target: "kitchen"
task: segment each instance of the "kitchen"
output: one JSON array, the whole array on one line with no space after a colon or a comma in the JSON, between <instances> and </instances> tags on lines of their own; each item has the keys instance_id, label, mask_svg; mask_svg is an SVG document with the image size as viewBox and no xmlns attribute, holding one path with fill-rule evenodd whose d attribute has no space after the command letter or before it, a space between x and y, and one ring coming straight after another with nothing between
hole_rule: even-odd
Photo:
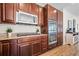
<instances>
[{"instance_id":1,"label":"kitchen","mask_svg":"<svg viewBox=\"0 0 79 59\"><path fill-rule=\"evenodd\" d=\"M48 37L48 20L46 19L54 19L56 23L53 25L52 26L56 25L55 26L56 28L57 24L57 11L58 13L59 11L58 15L59 14L61 13L61 18L62 18L62 12L60 12L60 11L53 7L52 7L49 5L48 4L44 7L42 7L34 3L2 3L4 4L0 4L0 24L1 22L0 27L1 27L0 34L0 55L5 56L13 55L16 56L16 55L19 56L37 55L41 54L57 46L62 45L62 40L63 42L62 37L63 38L61 33L61 37L59 34L59 37L57 37L57 34L55 36L54 35L56 41L51 43L52 44L49 44ZM57 43L57 39L58 38L61 38L61 39L60 41L59 39ZM59 21L59 23L62 27L62 23L61 21L61 25ZM56 34L57 32L57 31L55 28ZM59 19L59 20L63 20L61 19ZM46 11L45 13L43 12ZM56 11L56 12L52 12L55 11ZM53 17L51 16L54 15ZM46 13L48 14L45 14Z\"/></svg>"},{"instance_id":2,"label":"kitchen","mask_svg":"<svg viewBox=\"0 0 79 59\"><path fill-rule=\"evenodd\" d=\"M49 4L45 4L45 6L40 6L39 4L33 3L0 3L0 56L36 56L44 53L50 50L55 48L56 47L63 45L63 12L61 11Z\"/></svg>"}]
</instances>

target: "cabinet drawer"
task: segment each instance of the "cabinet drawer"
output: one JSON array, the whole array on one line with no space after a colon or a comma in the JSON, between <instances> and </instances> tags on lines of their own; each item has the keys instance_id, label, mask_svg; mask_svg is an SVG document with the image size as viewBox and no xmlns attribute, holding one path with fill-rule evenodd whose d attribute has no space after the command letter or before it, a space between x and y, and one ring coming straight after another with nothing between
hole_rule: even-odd
<instances>
[{"instance_id":1,"label":"cabinet drawer","mask_svg":"<svg viewBox=\"0 0 79 59\"><path fill-rule=\"evenodd\" d=\"M3 41L0 42L2 43L9 43L11 41L7 40L3 40Z\"/></svg>"},{"instance_id":2,"label":"cabinet drawer","mask_svg":"<svg viewBox=\"0 0 79 59\"><path fill-rule=\"evenodd\" d=\"M29 42L31 42L33 40L29 37L25 37L27 38L22 38L18 39L18 43Z\"/></svg>"},{"instance_id":3,"label":"cabinet drawer","mask_svg":"<svg viewBox=\"0 0 79 59\"><path fill-rule=\"evenodd\" d=\"M42 42L47 41L47 38L41 38L41 40Z\"/></svg>"},{"instance_id":4,"label":"cabinet drawer","mask_svg":"<svg viewBox=\"0 0 79 59\"><path fill-rule=\"evenodd\" d=\"M42 37L41 35L41 40L43 41L47 41L47 35L43 35Z\"/></svg>"},{"instance_id":5,"label":"cabinet drawer","mask_svg":"<svg viewBox=\"0 0 79 59\"><path fill-rule=\"evenodd\" d=\"M44 42L47 42L47 39L43 39L40 41Z\"/></svg>"},{"instance_id":6,"label":"cabinet drawer","mask_svg":"<svg viewBox=\"0 0 79 59\"><path fill-rule=\"evenodd\" d=\"M36 40L32 41L32 44L38 43L42 41L39 39Z\"/></svg>"}]
</instances>

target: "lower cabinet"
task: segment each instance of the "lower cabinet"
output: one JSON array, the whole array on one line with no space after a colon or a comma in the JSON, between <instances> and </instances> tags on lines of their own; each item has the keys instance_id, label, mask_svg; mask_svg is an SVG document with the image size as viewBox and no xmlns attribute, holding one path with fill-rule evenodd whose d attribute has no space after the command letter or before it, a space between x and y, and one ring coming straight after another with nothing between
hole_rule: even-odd
<instances>
[{"instance_id":1,"label":"lower cabinet","mask_svg":"<svg viewBox=\"0 0 79 59\"><path fill-rule=\"evenodd\" d=\"M32 54L33 56L41 54L41 40L39 39L40 40L37 39L36 41L32 42Z\"/></svg>"},{"instance_id":2,"label":"lower cabinet","mask_svg":"<svg viewBox=\"0 0 79 59\"><path fill-rule=\"evenodd\" d=\"M29 37L31 36L22 38L8 40L4 40L0 41L0 56L35 56L39 55L43 52L47 51L47 44L48 40L47 42L47 36L46 35L44 36L35 36L31 37L33 36Z\"/></svg>"},{"instance_id":3,"label":"lower cabinet","mask_svg":"<svg viewBox=\"0 0 79 59\"><path fill-rule=\"evenodd\" d=\"M41 38L41 49L42 53L43 53L47 51L48 44L47 35L43 36Z\"/></svg>"},{"instance_id":4,"label":"lower cabinet","mask_svg":"<svg viewBox=\"0 0 79 59\"><path fill-rule=\"evenodd\" d=\"M0 56L9 56L10 54L10 48L9 41L5 40L3 41L1 41L0 44Z\"/></svg>"},{"instance_id":5,"label":"lower cabinet","mask_svg":"<svg viewBox=\"0 0 79 59\"><path fill-rule=\"evenodd\" d=\"M2 43L2 55L5 56L9 56L10 54L10 49L9 51L10 47L9 43Z\"/></svg>"},{"instance_id":6,"label":"lower cabinet","mask_svg":"<svg viewBox=\"0 0 79 59\"><path fill-rule=\"evenodd\" d=\"M2 43L0 41L0 57L2 54Z\"/></svg>"},{"instance_id":7,"label":"lower cabinet","mask_svg":"<svg viewBox=\"0 0 79 59\"><path fill-rule=\"evenodd\" d=\"M63 34L62 33L58 33L57 39L58 38L57 42L57 46L59 46L63 44Z\"/></svg>"},{"instance_id":8,"label":"lower cabinet","mask_svg":"<svg viewBox=\"0 0 79 59\"><path fill-rule=\"evenodd\" d=\"M23 44L19 44L18 47L18 52L19 56L30 56L31 54L31 45L26 43L21 43Z\"/></svg>"},{"instance_id":9,"label":"lower cabinet","mask_svg":"<svg viewBox=\"0 0 79 59\"><path fill-rule=\"evenodd\" d=\"M42 48L42 53L46 52L47 50L47 40L46 42L42 42L41 46L42 46L41 50Z\"/></svg>"}]
</instances>

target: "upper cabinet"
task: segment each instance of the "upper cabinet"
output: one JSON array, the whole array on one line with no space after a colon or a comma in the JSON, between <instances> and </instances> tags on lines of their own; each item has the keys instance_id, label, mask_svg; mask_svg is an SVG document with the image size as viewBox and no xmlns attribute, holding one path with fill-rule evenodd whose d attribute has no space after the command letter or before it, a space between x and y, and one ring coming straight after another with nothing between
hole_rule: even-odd
<instances>
[{"instance_id":1,"label":"upper cabinet","mask_svg":"<svg viewBox=\"0 0 79 59\"><path fill-rule=\"evenodd\" d=\"M48 4L46 6L45 4L44 11L44 28L43 26L44 30L42 30L46 33L48 33L48 20L52 20L56 21L57 24L57 9Z\"/></svg>"},{"instance_id":2,"label":"upper cabinet","mask_svg":"<svg viewBox=\"0 0 79 59\"><path fill-rule=\"evenodd\" d=\"M21 10L21 11L30 13L31 11L31 4L29 3L19 3L18 6L19 4L18 8L19 6L19 10Z\"/></svg>"},{"instance_id":3,"label":"upper cabinet","mask_svg":"<svg viewBox=\"0 0 79 59\"><path fill-rule=\"evenodd\" d=\"M31 3L31 13L37 15L38 15L38 8L39 6L33 3Z\"/></svg>"},{"instance_id":4,"label":"upper cabinet","mask_svg":"<svg viewBox=\"0 0 79 59\"><path fill-rule=\"evenodd\" d=\"M19 10L23 11L24 12L30 13L36 15L38 15L38 5L37 5L33 3L20 3L19 6Z\"/></svg>"},{"instance_id":5,"label":"upper cabinet","mask_svg":"<svg viewBox=\"0 0 79 59\"><path fill-rule=\"evenodd\" d=\"M37 17L38 21L37 20L38 24L38 25L42 26L43 24L43 7L41 7L34 3L15 3L17 4L13 3L2 3L4 4L0 4L0 22L5 23L14 23L12 24L16 23L16 10L18 13L19 10L23 12L35 15L37 15L38 19Z\"/></svg>"},{"instance_id":6,"label":"upper cabinet","mask_svg":"<svg viewBox=\"0 0 79 59\"><path fill-rule=\"evenodd\" d=\"M63 43L63 12L62 12L58 10L58 26L57 33L58 31L57 36L57 45L62 45Z\"/></svg>"},{"instance_id":7,"label":"upper cabinet","mask_svg":"<svg viewBox=\"0 0 79 59\"><path fill-rule=\"evenodd\" d=\"M1 12L2 7L1 6L2 5L0 2L0 22L1 24L1 17L2 19Z\"/></svg>"},{"instance_id":8,"label":"upper cabinet","mask_svg":"<svg viewBox=\"0 0 79 59\"><path fill-rule=\"evenodd\" d=\"M16 4L8 3L4 3L6 4L3 4L2 8L3 6L3 17L2 21L6 23L15 23L16 17Z\"/></svg>"},{"instance_id":9,"label":"upper cabinet","mask_svg":"<svg viewBox=\"0 0 79 59\"><path fill-rule=\"evenodd\" d=\"M63 12L59 11L58 12L58 25L60 29L58 29L58 32L62 32L63 30L62 31L63 25Z\"/></svg>"},{"instance_id":10,"label":"upper cabinet","mask_svg":"<svg viewBox=\"0 0 79 59\"><path fill-rule=\"evenodd\" d=\"M48 9L48 17L49 19L53 19L56 20L57 18L57 12L56 8L53 7L49 5L47 5Z\"/></svg>"},{"instance_id":11,"label":"upper cabinet","mask_svg":"<svg viewBox=\"0 0 79 59\"><path fill-rule=\"evenodd\" d=\"M43 7L39 7L39 11L38 18L39 22L38 20L39 23L37 23L41 26L45 25L44 24L44 20L43 16L44 18L43 14L44 16L43 11Z\"/></svg>"}]
</instances>

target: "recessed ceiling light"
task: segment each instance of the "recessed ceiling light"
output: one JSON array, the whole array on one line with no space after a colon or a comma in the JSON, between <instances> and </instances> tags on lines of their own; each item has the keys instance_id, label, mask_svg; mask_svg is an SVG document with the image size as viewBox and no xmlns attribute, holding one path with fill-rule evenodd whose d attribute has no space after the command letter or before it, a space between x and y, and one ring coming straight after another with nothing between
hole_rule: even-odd
<instances>
[{"instance_id":1,"label":"recessed ceiling light","mask_svg":"<svg viewBox=\"0 0 79 59\"><path fill-rule=\"evenodd\" d=\"M56 10L52 11L55 13L58 11Z\"/></svg>"}]
</instances>

